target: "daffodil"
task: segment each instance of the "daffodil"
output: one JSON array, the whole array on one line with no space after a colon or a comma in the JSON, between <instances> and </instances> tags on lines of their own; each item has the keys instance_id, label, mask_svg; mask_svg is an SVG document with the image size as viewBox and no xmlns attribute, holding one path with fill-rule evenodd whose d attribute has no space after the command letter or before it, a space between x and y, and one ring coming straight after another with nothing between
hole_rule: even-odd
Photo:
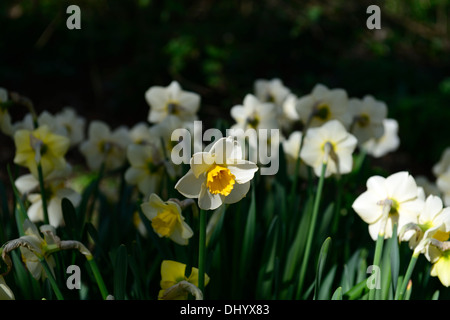
<instances>
[{"instance_id":1,"label":"daffodil","mask_svg":"<svg viewBox=\"0 0 450 320\"><path fill-rule=\"evenodd\" d=\"M429 239L435 239L439 241L444 241L448 240L450 233L450 208L444 208L441 198L437 196L429 195L426 200L422 210L419 215L417 223L411 223L404 226L399 235L400 239L403 233L411 231L415 234L410 236L409 246L414 249L414 253L416 256L421 253L428 255L427 248L429 248Z\"/></svg>"},{"instance_id":2,"label":"daffodil","mask_svg":"<svg viewBox=\"0 0 450 320\"><path fill-rule=\"evenodd\" d=\"M345 174L351 172L353 165L353 159L352 155L357 145L357 139L347 131L341 123L337 120L331 120L320 127L308 129L306 134L304 144L300 154L301 159L308 165L312 167L317 176L321 176L322 164L327 161L325 177L335 174ZM329 147L329 156L327 153Z\"/></svg>"},{"instance_id":3,"label":"daffodil","mask_svg":"<svg viewBox=\"0 0 450 320\"><path fill-rule=\"evenodd\" d=\"M13 128L11 120L11 117L8 111L6 104L8 101L8 93L6 89L2 88L0 88L0 129L4 134L8 135L8 136L13 134Z\"/></svg>"},{"instance_id":4,"label":"daffodil","mask_svg":"<svg viewBox=\"0 0 450 320\"><path fill-rule=\"evenodd\" d=\"M232 127L232 129L241 129L244 131L250 128L255 130L262 129L268 129L277 128L277 114L275 105L273 103L265 102L261 102L258 98L251 94L247 94L245 97L242 105L235 105L230 110L232 118L237 122Z\"/></svg>"},{"instance_id":5,"label":"daffodil","mask_svg":"<svg viewBox=\"0 0 450 320\"><path fill-rule=\"evenodd\" d=\"M430 261L433 262L430 274L434 277L438 277L441 283L446 287L450 287L450 248L442 249L443 250L433 246L429 246L432 247L429 251L430 251Z\"/></svg>"},{"instance_id":6,"label":"daffodil","mask_svg":"<svg viewBox=\"0 0 450 320\"><path fill-rule=\"evenodd\" d=\"M60 240L55 235L56 233L53 227L46 225L40 227L41 232L44 234L44 238L42 238L36 226L27 219L24 223L24 233L26 234L19 239L24 245L20 246L20 250L22 255L22 259L31 275L37 280L48 278L45 270L40 263L40 259L45 259L47 262L54 277L54 269L56 265L54 258L50 254L49 250L56 248L56 243Z\"/></svg>"},{"instance_id":7,"label":"daffodil","mask_svg":"<svg viewBox=\"0 0 450 320\"><path fill-rule=\"evenodd\" d=\"M99 170L103 163L106 169L113 170L118 168L125 164L126 158L126 151L127 147L131 142L128 131L125 127L120 127L112 131L106 123L99 121L92 121L89 126L88 133L88 140L80 144L80 151L85 157L89 168L93 170Z\"/></svg>"},{"instance_id":8,"label":"daffodil","mask_svg":"<svg viewBox=\"0 0 450 320\"><path fill-rule=\"evenodd\" d=\"M147 123L143 122L139 122L130 129L129 133L131 140L134 144L141 145L147 145L152 143L155 138L153 137L152 136L149 125Z\"/></svg>"},{"instance_id":9,"label":"daffodil","mask_svg":"<svg viewBox=\"0 0 450 320\"><path fill-rule=\"evenodd\" d=\"M283 149L286 157L287 165L287 171L289 175L294 175L296 166L298 161L299 153L302 137L302 132L298 131L293 131L288 139L283 141L282 146L283 144ZM304 162L300 160L300 164L298 174L306 179L307 176L307 167Z\"/></svg>"},{"instance_id":10,"label":"daffodil","mask_svg":"<svg viewBox=\"0 0 450 320\"><path fill-rule=\"evenodd\" d=\"M13 292L10 288L6 283L4 278L1 274L0 277L0 300L15 300L15 297Z\"/></svg>"},{"instance_id":11,"label":"daffodil","mask_svg":"<svg viewBox=\"0 0 450 320\"><path fill-rule=\"evenodd\" d=\"M318 127L329 121L334 119L339 120L348 129L352 120L351 114L348 109L348 96L345 90L341 89L329 89L325 86L321 84L317 84L310 94L300 97L297 104L297 113L307 127Z\"/></svg>"},{"instance_id":12,"label":"daffodil","mask_svg":"<svg viewBox=\"0 0 450 320\"><path fill-rule=\"evenodd\" d=\"M32 131L28 130L18 130L14 135L14 140L16 148L16 154L14 160L16 164L27 167L34 176L38 178L38 164L41 164L43 175L45 177L50 174L53 170L58 170L64 168L66 164L65 156L70 144L69 138L63 136L57 135L51 132L47 126L43 125Z\"/></svg>"},{"instance_id":13,"label":"daffodil","mask_svg":"<svg viewBox=\"0 0 450 320\"><path fill-rule=\"evenodd\" d=\"M125 180L132 185L136 185L141 193L146 196L151 195L149 194L157 191L161 180L165 171L165 164L166 162L161 153L160 148L154 145L144 145L130 144L127 149L127 156L130 166L125 173ZM168 172L173 172L169 170Z\"/></svg>"},{"instance_id":14,"label":"daffodil","mask_svg":"<svg viewBox=\"0 0 450 320\"><path fill-rule=\"evenodd\" d=\"M69 107L65 107L62 111L57 113L55 116L55 120L58 126L64 129L66 133L65 134L70 140L70 144L72 147L77 145L81 143L84 139L84 135L86 123L86 119L78 115L74 108Z\"/></svg>"},{"instance_id":15,"label":"daffodil","mask_svg":"<svg viewBox=\"0 0 450 320\"><path fill-rule=\"evenodd\" d=\"M290 89L286 87L283 83L281 79L277 78L274 78L270 80L264 79L257 79L254 84L255 95L260 101L273 103L278 106L281 107L284 101L290 92Z\"/></svg>"},{"instance_id":16,"label":"daffodil","mask_svg":"<svg viewBox=\"0 0 450 320\"><path fill-rule=\"evenodd\" d=\"M384 129L383 122L387 115L387 107L385 103L374 99L374 97L368 95L361 99L353 98L349 100L349 111L353 116L353 122L351 127L351 131L358 140L358 144L360 145L371 139L378 139L382 137L384 133Z\"/></svg>"},{"instance_id":17,"label":"daffodil","mask_svg":"<svg viewBox=\"0 0 450 320\"><path fill-rule=\"evenodd\" d=\"M165 202L157 195L153 193L150 196L147 202L142 203L141 208L144 214L151 222L153 230L161 237L165 237L169 238L176 243L182 245L187 245L189 240L193 235L193 231L185 221L184 217L182 215L182 210L180 206L177 202L170 200Z\"/></svg>"},{"instance_id":18,"label":"daffodil","mask_svg":"<svg viewBox=\"0 0 450 320\"><path fill-rule=\"evenodd\" d=\"M197 111L199 110L201 98L197 93L185 91L183 90L177 81L172 81L168 87L153 86L145 92L145 98L150 107L150 111L148 117L148 121L151 123L159 123L167 117L177 117L184 121L195 120Z\"/></svg>"},{"instance_id":19,"label":"daffodil","mask_svg":"<svg viewBox=\"0 0 450 320\"><path fill-rule=\"evenodd\" d=\"M443 197L445 205L450 205L450 167L446 172L442 173L437 177L436 181L436 185L438 189L441 193Z\"/></svg>"},{"instance_id":20,"label":"daffodil","mask_svg":"<svg viewBox=\"0 0 450 320\"><path fill-rule=\"evenodd\" d=\"M241 147L238 142L229 137L227 138L222 138L215 142L208 152L199 152L194 154L190 161L190 170L179 180L175 186L176 189L187 198L198 198L198 204L201 209L208 210L214 210L224 203L230 204L240 201L247 193L250 187L250 182L258 168L255 163L243 159Z\"/></svg>"},{"instance_id":21,"label":"daffodil","mask_svg":"<svg viewBox=\"0 0 450 320\"><path fill-rule=\"evenodd\" d=\"M438 177L448 171L450 167L450 146L443 151L440 159L438 163L437 163L432 167L432 171L435 176Z\"/></svg>"},{"instance_id":22,"label":"daffodil","mask_svg":"<svg viewBox=\"0 0 450 320\"><path fill-rule=\"evenodd\" d=\"M376 158L380 158L390 152L397 150L400 144L400 140L398 134L398 122L394 119L383 119L384 134L378 139L372 138L368 140L362 144L362 148L366 150L367 154L368 154Z\"/></svg>"},{"instance_id":23,"label":"daffodil","mask_svg":"<svg viewBox=\"0 0 450 320\"><path fill-rule=\"evenodd\" d=\"M367 190L363 193L353 202L352 207L362 220L369 225L369 232L373 240L377 239L378 235L382 235L385 238L391 238L393 226L397 222L399 231L406 225L410 223L416 223L419 215L424 205L424 201L413 177L407 172L403 171L391 175L386 178L379 176L373 176L368 179L366 184Z\"/></svg>"},{"instance_id":24,"label":"daffodil","mask_svg":"<svg viewBox=\"0 0 450 320\"><path fill-rule=\"evenodd\" d=\"M198 288L198 268L192 268L189 276L186 276L186 265L182 263L170 260L164 260L161 265L161 279L160 283L161 289L158 296L159 300L187 300L191 293L196 299L200 300L204 297L202 293ZM209 277L205 273L205 285L209 284Z\"/></svg>"},{"instance_id":25,"label":"daffodil","mask_svg":"<svg viewBox=\"0 0 450 320\"><path fill-rule=\"evenodd\" d=\"M65 225L61 205L62 199L66 198L76 207L81 201L81 195L65 185L65 177L67 177L67 172L61 173L55 171L44 180L45 190L44 194L48 197L47 198L49 224L56 228ZM27 174L18 178L15 182L16 187L21 194L26 195L28 200L31 204L27 210L27 214L30 220L35 223L40 221L44 221L44 213L42 197L42 193L35 190L39 187L39 182L32 174Z\"/></svg>"}]
</instances>

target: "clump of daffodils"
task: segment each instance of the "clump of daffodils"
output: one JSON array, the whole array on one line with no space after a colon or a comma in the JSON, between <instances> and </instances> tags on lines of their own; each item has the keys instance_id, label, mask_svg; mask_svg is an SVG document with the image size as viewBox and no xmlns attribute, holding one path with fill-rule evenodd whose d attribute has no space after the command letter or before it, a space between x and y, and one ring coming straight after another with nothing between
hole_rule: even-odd
<instances>
[{"instance_id":1,"label":"clump of daffodils","mask_svg":"<svg viewBox=\"0 0 450 320\"><path fill-rule=\"evenodd\" d=\"M224 203L229 204L240 201L248 193L250 186L250 182L258 168L256 164L250 161L243 159L242 149L238 142L229 137L222 138L215 142L209 151L196 153L192 157L190 163L190 170L177 183L175 187L181 194L188 198L198 198L198 204L201 209L208 210L214 210Z\"/></svg>"}]
</instances>

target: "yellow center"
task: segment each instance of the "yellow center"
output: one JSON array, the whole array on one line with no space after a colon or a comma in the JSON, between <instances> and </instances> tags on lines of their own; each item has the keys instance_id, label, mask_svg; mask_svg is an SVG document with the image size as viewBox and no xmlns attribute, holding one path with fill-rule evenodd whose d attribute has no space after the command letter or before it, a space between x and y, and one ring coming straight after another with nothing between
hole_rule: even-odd
<instances>
[{"instance_id":1,"label":"yellow center","mask_svg":"<svg viewBox=\"0 0 450 320\"><path fill-rule=\"evenodd\" d=\"M166 109L168 113L169 114L178 115L180 111L181 108L178 102L176 101L168 101L166 105Z\"/></svg>"},{"instance_id":2,"label":"yellow center","mask_svg":"<svg viewBox=\"0 0 450 320\"><path fill-rule=\"evenodd\" d=\"M399 203L394 199L389 199L393 202L392 203L389 214L390 216L394 216L398 215Z\"/></svg>"},{"instance_id":3,"label":"yellow center","mask_svg":"<svg viewBox=\"0 0 450 320\"><path fill-rule=\"evenodd\" d=\"M433 238L438 240L439 241L443 242L448 240L450 235L450 232L444 232L440 230L438 230L433 236Z\"/></svg>"},{"instance_id":4,"label":"yellow center","mask_svg":"<svg viewBox=\"0 0 450 320\"><path fill-rule=\"evenodd\" d=\"M370 117L366 114L360 114L357 120L359 126L362 127L367 127L370 123Z\"/></svg>"},{"instance_id":5,"label":"yellow center","mask_svg":"<svg viewBox=\"0 0 450 320\"><path fill-rule=\"evenodd\" d=\"M315 116L319 118L324 121L328 120L330 117L330 110L328 104L324 103L320 103L316 108L315 112Z\"/></svg>"},{"instance_id":6,"label":"yellow center","mask_svg":"<svg viewBox=\"0 0 450 320\"><path fill-rule=\"evenodd\" d=\"M225 196L229 195L233 189L235 182L235 177L228 168L217 165L215 165L207 172L207 186L211 194L221 194Z\"/></svg>"},{"instance_id":7,"label":"yellow center","mask_svg":"<svg viewBox=\"0 0 450 320\"><path fill-rule=\"evenodd\" d=\"M152 219L152 226L155 231L162 236L170 236L174 230L178 219L178 215L172 211L168 210L165 210L157 214L157 216Z\"/></svg>"}]
</instances>

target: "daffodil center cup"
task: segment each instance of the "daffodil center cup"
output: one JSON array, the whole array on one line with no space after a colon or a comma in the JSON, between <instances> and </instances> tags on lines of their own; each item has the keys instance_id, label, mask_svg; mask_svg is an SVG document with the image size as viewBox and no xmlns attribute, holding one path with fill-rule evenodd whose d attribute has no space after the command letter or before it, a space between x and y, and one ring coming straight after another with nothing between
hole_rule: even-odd
<instances>
[{"instance_id":1,"label":"daffodil center cup","mask_svg":"<svg viewBox=\"0 0 450 320\"><path fill-rule=\"evenodd\" d=\"M389 199L391 202L390 210L389 212L389 216L396 216L398 215L399 203L394 199Z\"/></svg>"},{"instance_id":2,"label":"daffodil center cup","mask_svg":"<svg viewBox=\"0 0 450 320\"><path fill-rule=\"evenodd\" d=\"M258 126L260 121L258 117L255 115L253 116L252 116L247 119L247 123L251 128L256 129Z\"/></svg>"},{"instance_id":3,"label":"daffodil center cup","mask_svg":"<svg viewBox=\"0 0 450 320\"><path fill-rule=\"evenodd\" d=\"M234 187L235 181L235 177L228 168L215 164L207 171L207 178L206 185L209 190L210 194L220 194L226 196L230 194Z\"/></svg>"},{"instance_id":4,"label":"daffodil center cup","mask_svg":"<svg viewBox=\"0 0 450 320\"><path fill-rule=\"evenodd\" d=\"M317 105L314 112L314 116L321 119L322 120L328 120L330 116L330 110L328 104L324 103L321 103Z\"/></svg>"},{"instance_id":5,"label":"daffodil center cup","mask_svg":"<svg viewBox=\"0 0 450 320\"><path fill-rule=\"evenodd\" d=\"M362 114L357 117L357 122L360 127L367 127L370 123L370 117L366 114Z\"/></svg>"},{"instance_id":6,"label":"daffodil center cup","mask_svg":"<svg viewBox=\"0 0 450 320\"><path fill-rule=\"evenodd\" d=\"M170 210L165 210L159 213L158 213L156 217L152 219L152 226L155 231L162 236L170 236L173 232L178 219L178 215L172 211Z\"/></svg>"},{"instance_id":7,"label":"daffodil center cup","mask_svg":"<svg viewBox=\"0 0 450 320\"><path fill-rule=\"evenodd\" d=\"M173 101L169 101L166 105L166 107L168 114L176 115L178 114L180 110L180 106L177 102Z\"/></svg>"}]
</instances>

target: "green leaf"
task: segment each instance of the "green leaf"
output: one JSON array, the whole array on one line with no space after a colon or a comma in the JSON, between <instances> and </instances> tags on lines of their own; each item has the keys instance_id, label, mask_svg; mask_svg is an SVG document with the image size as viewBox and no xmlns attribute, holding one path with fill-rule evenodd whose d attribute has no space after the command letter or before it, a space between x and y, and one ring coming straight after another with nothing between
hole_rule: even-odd
<instances>
[{"instance_id":1,"label":"green leaf","mask_svg":"<svg viewBox=\"0 0 450 320\"><path fill-rule=\"evenodd\" d=\"M331 239L329 236L324 242L322 246L320 251L319 256L317 267L315 282L314 298L315 300L318 298L319 290L321 286L321 280L322 274L326 261L329 249L331 243Z\"/></svg>"},{"instance_id":2,"label":"green leaf","mask_svg":"<svg viewBox=\"0 0 450 320\"><path fill-rule=\"evenodd\" d=\"M331 300L342 300L343 296L342 295L342 287L338 287L334 293L333 294L331 298Z\"/></svg>"},{"instance_id":3,"label":"green leaf","mask_svg":"<svg viewBox=\"0 0 450 320\"><path fill-rule=\"evenodd\" d=\"M330 294L331 290L334 280L337 269L337 265L334 265L328 273L321 284L321 286L319 292L318 299L316 300L329 300L330 298Z\"/></svg>"},{"instance_id":4,"label":"green leaf","mask_svg":"<svg viewBox=\"0 0 450 320\"><path fill-rule=\"evenodd\" d=\"M369 289L367 285L367 279L365 279L363 280L354 286L348 291L343 295L349 300L355 300L359 298L365 294L369 291Z\"/></svg>"},{"instance_id":5,"label":"green leaf","mask_svg":"<svg viewBox=\"0 0 450 320\"><path fill-rule=\"evenodd\" d=\"M287 259L283 278L283 282L288 282L293 281L293 277L299 263L300 257L304 256L303 255L304 249L308 232L310 214L306 214L312 210L314 199L313 195L308 198L306 204L303 211L301 213L301 218L298 226L298 230L290 248L287 255Z\"/></svg>"},{"instance_id":6,"label":"green leaf","mask_svg":"<svg viewBox=\"0 0 450 320\"><path fill-rule=\"evenodd\" d=\"M431 299L432 300L438 300L439 298L440 291L438 290L436 290L433 295Z\"/></svg>"},{"instance_id":7,"label":"green leaf","mask_svg":"<svg viewBox=\"0 0 450 320\"><path fill-rule=\"evenodd\" d=\"M241 257L241 268L240 266L241 273L240 277L242 280L246 277L250 261L253 255L253 247L255 238L256 216L256 209L255 186L252 182L252 195L245 228L242 246Z\"/></svg>"},{"instance_id":8,"label":"green leaf","mask_svg":"<svg viewBox=\"0 0 450 320\"><path fill-rule=\"evenodd\" d=\"M116 253L115 261L114 266L114 296L116 300L124 300L126 292L126 283L128 264L127 251L126 246L122 244L119 247Z\"/></svg>"},{"instance_id":9,"label":"green leaf","mask_svg":"<svg viewBox=\"0 0 450 320\"><path fill-rule=\"evenodd\" d=\"M66 228L66 230L69 234L69 235L72 239L79 240L77 237L78 235L77 231L78 229L78 225L77 221L76 210L71 201L66 198L63 198L61 203L62 211Z\"/></svg>"},{"instance_id":10,"label":"green leaf","mask_svg":"<svg viewBox=\"0 0 450 320\"><path fill-rule=\"evenodd\" d=\"M390 251L390 255L391 275L393 292L395 292L397 288L397 284L399 273L400 266L400 262L399 245L397 239L397 228L399 227L395 223L392 236L389 242Z\"/></svg>"}]
</instances>

